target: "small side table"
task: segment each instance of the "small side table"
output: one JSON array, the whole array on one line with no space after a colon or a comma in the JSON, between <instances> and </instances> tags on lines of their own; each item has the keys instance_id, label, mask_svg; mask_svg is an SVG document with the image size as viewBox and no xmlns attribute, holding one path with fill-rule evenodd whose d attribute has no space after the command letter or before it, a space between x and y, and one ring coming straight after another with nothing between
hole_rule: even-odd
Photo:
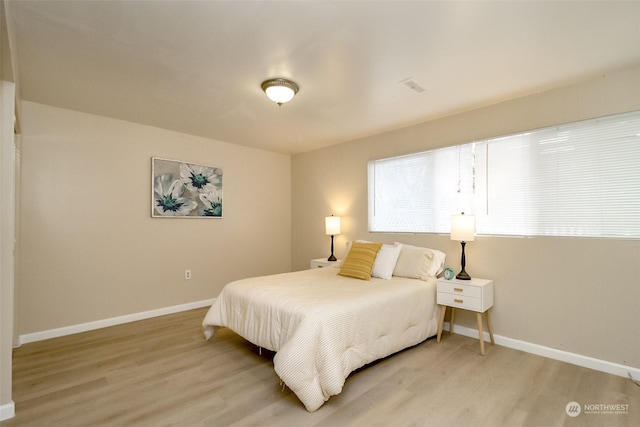
<instances>
[{"instance_id":1,"label":"small side table","mask_svg":"<svg viewBox=\"0 0 640 427\"><path fill-rule=\"evenodd\" d=\"M341 267L342 263L342 262L341 258L336 261L329 261L325 258L317 258L319 259L314 259L310 261L310 268L312 269L316 268L337 267Z\"/></svg>"},{"instance_id":2,"label":"small side table","mask_svg":"<svg viewBox=\"0 0 640 427\"><path fill-rule=\"evenodd\" d=\"M486 323L492 345L496 345L495 344L490 322L489 310L493 307L493 281L484 279L473 278L470 280L462 280L454 279L450 280L442 279L438 279L437 286L437 304L441 306L441 310L438 328L437 338L437 342L440 342L443 328L444 319L447 307L451 307L451 318L449 332L452 333L454 324L455 314L455 309L462 309L476 312L477 316L478 327L481 355L485 356L482 313L486 315Z\"/></svg>"}]
</instances>

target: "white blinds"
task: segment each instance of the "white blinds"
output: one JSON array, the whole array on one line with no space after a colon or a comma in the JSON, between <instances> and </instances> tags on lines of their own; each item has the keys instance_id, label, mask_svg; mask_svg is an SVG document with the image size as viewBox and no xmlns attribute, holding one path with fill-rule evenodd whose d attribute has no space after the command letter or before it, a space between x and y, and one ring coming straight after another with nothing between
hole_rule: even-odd
<instances>
[{"instance_id":1,"label":"white blinds","mask_svg":"<svg viewBox=\"0 0 640 427\"><path fill-rule=\"evenodd\" d=\"M474 143L459 146L369 162L369 230L380 232L448 232L450 227L450 217L452 212L472 211L471 201L475 190L474 161Z\"/></svg>"},{"instance_id":2,"label":"white blinds","mask_svg":"<svg viewBox=\"0 0 640 427\"><path fill-rule=\"evenodd\" d=\"M451 216L462 211L476 215L477 234L543 236L640 237L640 111L553 127L395 158L369 162L369 225L371 231L449 233Z\"/></svg>"},{"instance_id":3,"label":"white blinds","mask_svg":"<svg viewBox=\"0 0 640 427\"><path fill-rule=\"evenodd\" d=\"M428 232L432 230L428 223L430 218L431 206L434 200L431 189L434 182L433 176L428 175L433 174L434 170L431 152L425 152L412 155L369 162L368 178L369 182L369 228L374 231L419 232Z\"/></svg>"}]
</instances>

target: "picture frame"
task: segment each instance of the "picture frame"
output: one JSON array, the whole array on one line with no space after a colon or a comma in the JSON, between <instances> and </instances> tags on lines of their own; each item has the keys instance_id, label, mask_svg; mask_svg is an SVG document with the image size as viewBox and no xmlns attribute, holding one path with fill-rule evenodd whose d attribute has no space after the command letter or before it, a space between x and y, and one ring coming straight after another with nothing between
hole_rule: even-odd
<instances>
[{"instance_id":1,"label":"picture frame","mask_svg":"<svg viewBox=\"0 0 640 427\"><path fill-rule=\"evenodd\" d=\"M155 218L223 218L223 171L220 167L190 162L171 160L152 156L151 199L151 216Z\"/></svg>"}]
</instances>

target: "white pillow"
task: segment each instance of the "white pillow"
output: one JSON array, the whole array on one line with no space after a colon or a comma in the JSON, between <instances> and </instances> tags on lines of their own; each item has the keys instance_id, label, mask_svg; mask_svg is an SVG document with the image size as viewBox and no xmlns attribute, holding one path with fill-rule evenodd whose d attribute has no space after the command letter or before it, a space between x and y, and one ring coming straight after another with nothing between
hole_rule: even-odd
<instances>
[{"instance_id":1,"label":"white pillow","mask_svg":"<svg viewBox=\"0 0 640 427\"><path fill-rule=\"evenodd\" d=\"M401 251L401 246L384 244L378 253L373 266L372 276L387 280L391 279L399 256Z\"/></svg>"},{"instance_id":2,"label":"white pillow","mask_svg":"<svg viewBox=\"0 0 640 427\"><path fill-rule=\"evenodd\" d=\"M402 245L411 248L416 248L427 249L433 252L434 255L432 268L429 271L431 275L435 277L443 271L445 266L446 254L438 250L430 248L424 248L416 246L411 245L403 244L396 242L395 245Z\"/></svg>"},{"instance_id":3,"label":"white pillow","mask_svg":"<svg viewBox=\"0 0 640 427\"><path fill-rule=\"evenodd\" d=\"M396 270L398 265L402 260L401 268L398 275L394 270L394 275L398 276L420 278L424 280L429 277L435 277L442 272L444 268L446 256L443 252L433 249L409 245L397 242L394 244L402 247L401 253L397 263Z\"/></svg>"}]
</instances>

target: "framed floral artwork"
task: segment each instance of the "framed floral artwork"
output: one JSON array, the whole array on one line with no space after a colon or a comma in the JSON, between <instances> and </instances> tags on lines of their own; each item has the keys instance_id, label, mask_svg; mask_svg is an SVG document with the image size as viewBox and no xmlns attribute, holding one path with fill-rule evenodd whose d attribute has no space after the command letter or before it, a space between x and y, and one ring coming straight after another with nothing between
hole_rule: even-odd
<instances>
[{"instance_id":1,"label":"framed floral artwork","mask_svg":"<svg viewBox=\"0 0 640 427\"><path fill-rule=\"evenodd\" d=\"M164 159L153 157L152 162L152 217L193 218L222 218L223 198L223 190L222 186L223 170L218 167Z\"/></svg>"}]
</instances>

